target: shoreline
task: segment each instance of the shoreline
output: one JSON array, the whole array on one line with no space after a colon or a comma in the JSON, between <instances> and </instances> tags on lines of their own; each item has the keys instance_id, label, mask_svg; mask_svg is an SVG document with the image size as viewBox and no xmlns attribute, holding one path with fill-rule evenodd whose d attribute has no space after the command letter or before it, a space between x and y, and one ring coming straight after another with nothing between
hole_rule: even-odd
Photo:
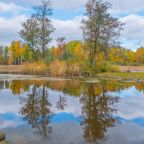
<instances>
[{"instance_id":1,"label":"shoreline","mask_svg":"<svg viewBox=\"0 0 144 144\"><path fill-rule=\"evenodd\" d=\"M63 79L67 80L68 79L80 79L85 80L92 81L96 79L104 79L121 80L125 80L140 81L144 82L144 66L122 66L120 72L111 72L99 73L92 75L78 75L76 76L72 75L54 76L53 76L49 74L44 71L37 73L39 72L33 72L35 71L29 72L24 72L23 70L23 66L21 65L0 65L0 76L6 76L12 78L25 78L30 79L28 78L36 79L34 78L41 79L49 79L53 80L56 79L58 80ZM126 70L129 69L131 68L134 72L128 71ZM137 70L141 70L142 71L137 71Z\"/></svg>"},{"instance_id":2,"label":"shoreline","mask_svg":"<svg viewBox=\"0 0 144 144\"><path fill-rule=\"evenodd\" d=\"M78 79L84 81L88 83L96 83L100 81L98 80L110 80L127 81L140 82L144 83L144 73L142 73L143 77L142 76L134 77L134 75L138 74L136 73L125 73L119 72L121 73L101 73L94 75L96 76L90 77L78 76L64 77L64 76L62 77L58 76L60 77L55 77L43 75L37 75L33 74L35 75L30 74L32 75L25 74L27 75L21 74L17 74L7 73L9 74L4 73L0 73L0 80L5 80L3 79L8 80L6 79L15 80L44 80L58 81L65 80L71 80ZM125 74L129 75L131 76L124 76Z\"/></svg>"},{"instance_id":3,"label":"shoreline","mask_svg":"<svg viewBox=\"0 0 144 144\"><path fill-rule=\"evenodd\" d=\"M96 75L100 78L106 79L119 80L131 81L144 82L144 72L123 72L111 73L108 72L104 73L100 73Z\"/></svg>"}]
</instances>

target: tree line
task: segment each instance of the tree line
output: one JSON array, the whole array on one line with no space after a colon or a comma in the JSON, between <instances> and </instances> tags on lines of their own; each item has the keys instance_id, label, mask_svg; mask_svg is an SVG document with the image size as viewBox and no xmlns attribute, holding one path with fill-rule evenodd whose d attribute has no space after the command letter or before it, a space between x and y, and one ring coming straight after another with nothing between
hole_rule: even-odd
<instances>
[{"instance_id":1,"label":"tree line","mask_svg":"<svg viewBox=\"0 0 144 144\"><path fill-rule=\"evenodd\" d=\"M55 31L55 29L52 24L50 17L52 14L51 0L42 0L41 4L33 7L33 14L22 24L22 28L19 33L22 40L20 41L14 41L7 47L0 47L0 64L10 64L19 65L25 63L29 63L38 61L42 61L48 65L48 66L59 63L59 64L64 65L66 64L69 68L78 70L81 68L85 71L94 71L100 66L105 66L109 64L128 65L138 65L144 63L144 57L143 59L144 52L144 48L139 48L135 52L129 49L124 48L120 47L120 35L123 28L124 23L120 22L119 19L113 17L109 12L111 8L111 4L109 2L100 0L89 0L86 4L86 11L85 16L82 20L81 25L81 29L83 33L83 41L76 40L72 41L67 41L64 36L57 38L57 45L49 48L49 45L52 40L51 34Z\"/></svg>"}]
</instances>

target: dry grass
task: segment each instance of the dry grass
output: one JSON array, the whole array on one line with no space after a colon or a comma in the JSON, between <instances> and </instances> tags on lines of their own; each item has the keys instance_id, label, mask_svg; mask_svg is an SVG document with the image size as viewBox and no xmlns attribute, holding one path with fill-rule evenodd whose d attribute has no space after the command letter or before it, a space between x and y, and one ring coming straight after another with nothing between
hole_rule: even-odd
<instances>
[{"instance_id":1,"label":"dry grass","mask_svg":"<svg viewBox=\"0 0 144 144\"><path fill-rule=\"evenodd\" d=\"M144 72L144 66L120 66L120 71L123 72Z\"/></svg>"},{"instance_id":2,"label":"dry grass","mask_svg":"<svg viewBox=\"0 0 144 144\"><path fill-rule=\"evenodd\" d=\"M44 75L48 73L48 66L43 62L33 62L35 63L31 63L22 65L22 71L27 74L43 74Z\"/></svg>"},{"instance_id":3,"label":"dry grass","mask_svg":"<svg viewBox=\"0 0 144 144\"><path fill-rule=\"evenodd\" d=\"M23 66L21 65L0 65L0 73L21 73L23 69Z\"/></svg>"},{"instance_id":4,"label":"dry grass","mask_svg":"<svg viewBox=\"0 0 144 144\"><path fill-rule=\"evenodd\" d=\"M69 65L68 69L68 73L73 76L78 76L80 73L80 65L78 63L74 63L70 65Z\"/></svg>"},{"instance_id":5,"label":"dry grass","mask_svg":"<svg viewBox=\"0 0 144 144\"><path fill-rule=\"evenodd\" d=\"M32 63L20 65L6 65L8 66L4 65L0 65L0 73L9 73L16 74L14 73L19 74L46 74L48 71L48 67L45 63L41 62L34 62L36 63Z\"/></svg>"},{"instance_id":6,"label":"dry grass","mask_svg":"<svg viewBox=\"0 0 144 144\"><path fill-rule=\"evenodd\" d=\"M67 66L66 62L57 60L53 61L55 62L50 63L49 68L48 67L49 71L48 69L50 76L65 76L67 71Z\"/></svg>"}]
</instances>

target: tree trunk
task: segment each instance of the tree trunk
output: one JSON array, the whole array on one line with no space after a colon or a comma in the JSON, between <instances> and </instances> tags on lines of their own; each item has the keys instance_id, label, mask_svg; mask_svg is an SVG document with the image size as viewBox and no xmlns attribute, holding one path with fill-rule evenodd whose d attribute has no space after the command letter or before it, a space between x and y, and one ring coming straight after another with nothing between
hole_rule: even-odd
<instances>
[{"instance_id":1,"label":"tree trunk","mask_svg":"<svg viewBox=\"0 0 144 144\"><path fill-rule=\"evenodd\" d=\"M44 19L44 15L43 15L42 28L42 54L43 60L45 57L45 30Z\"/></svg>"}]
</instances>

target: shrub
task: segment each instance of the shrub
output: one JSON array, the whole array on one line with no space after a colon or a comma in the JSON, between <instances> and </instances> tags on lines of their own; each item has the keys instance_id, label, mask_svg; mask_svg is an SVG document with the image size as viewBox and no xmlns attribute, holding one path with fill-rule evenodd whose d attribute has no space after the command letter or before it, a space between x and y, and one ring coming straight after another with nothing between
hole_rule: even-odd
<instances>
[{"instance_id":1,"label":"shrub","mask_svg":"<svg viewBox=\"0 0 144 144\"><path fill-rule=\"evenodd\" d=\"M119 71L119 67L115 65L113 65L110 63L106 61L102 62L97 63L95 70L95 72L118 72Z\"/></svg>"},{"instance_id":2,"label":"shrub","mask_svg":"<svg viewBox=\"0 0 144 144\"><path fill-rule=\"evenodd\" d=\"M54 60L56 61L51 62L49 66L49 74L52 76L64 76L66 74L67 70L67 66L66 62L58 60Z\"/></svg>"},{"instance_id":3,"label":"shrub","mask_svg":"<svg viewBox=\"0 0 144 144\"><path fill-rule=\"evenodd\" d=\"M93 71L91 63L89 59L84 59L86 60L82 61L81 66L81 73L84 75L88 75L92 73L93 73Z\"/></svg>"},{"instance_id":4,"label":"shrub","mask_svg":"<svg viewBox=\"0 0 144 144\"><path fill-rule=\"evenodd\" d=\"M119 66L115 65L111 65L111 71L109 72L119 72L120 70Z\"/></svg>"}]
</instances>

